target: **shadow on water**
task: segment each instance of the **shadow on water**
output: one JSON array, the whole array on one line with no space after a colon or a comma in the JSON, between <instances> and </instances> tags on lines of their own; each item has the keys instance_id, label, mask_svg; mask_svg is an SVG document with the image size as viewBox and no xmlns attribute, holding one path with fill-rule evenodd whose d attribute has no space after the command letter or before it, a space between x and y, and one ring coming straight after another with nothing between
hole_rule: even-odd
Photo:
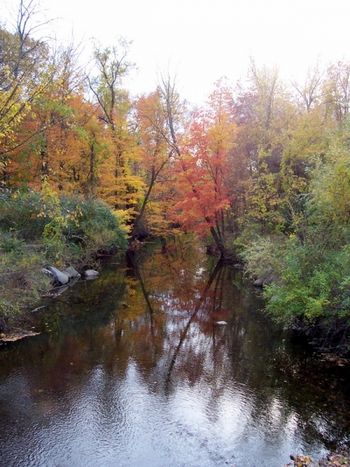
<instances>
[{"instance_id":1,"label":"shadow on water","mask_svg":"<svg viewBox=\"0 0 350 467\"><path fill-rule=\"evenodd\" d=\"M328 367L313 358L307 350L296 344L261 312L262 303L246 284L240 273L225 265L213 264L200 248L183 240L163 248L155 244L107 265L97 281L79 283L66 294L49 304L47 311L37 317L44 334L0 352L0 465L43 465L194 466L283 466L293 452L306 452L318 457L327 450L349 442L350 425L348 369Z\"/></svg>"}]
</instances>

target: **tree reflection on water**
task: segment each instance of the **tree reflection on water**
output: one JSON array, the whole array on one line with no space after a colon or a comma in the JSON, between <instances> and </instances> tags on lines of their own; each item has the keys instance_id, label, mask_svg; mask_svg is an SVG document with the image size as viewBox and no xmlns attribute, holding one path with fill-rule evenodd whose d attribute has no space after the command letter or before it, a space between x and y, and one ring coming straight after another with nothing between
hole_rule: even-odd
<instances>
[{"instance_id":1,"label":"tree reflection on water","mask_svg":"<svg viewBox=\"0 0 350 467\"><path fill-rule=\"evenodd\" d=\"M283 465L294 450L305 451L315 455L348 440L350 427L348 379L346 369L333 369L323 366L301 347L296 345L260 311L261 303L246 285L240 273L205 256L201 248L183 239L169 244L166 248L154 245L128 255L125 261L107 265L101 277L93 282L82 282L50 305L41 318L41 327L52 331L0 352L0 449L5 463L16 454L18 465L41 465L49 455L55 464L88 465L93 462L105 465L216 465Z\"/></svg>"}]
</instances>

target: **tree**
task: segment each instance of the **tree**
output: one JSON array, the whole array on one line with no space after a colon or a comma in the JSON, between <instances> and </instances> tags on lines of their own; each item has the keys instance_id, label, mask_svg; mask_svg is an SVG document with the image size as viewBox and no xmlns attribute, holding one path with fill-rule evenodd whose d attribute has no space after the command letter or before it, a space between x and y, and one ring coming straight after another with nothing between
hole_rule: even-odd
<instances>
[{"instance_id":1,"label":"tree","mask_svg":"<svg viewBox=\"0 0 350 467\"><path fill-rule=\"evenodd\" d=\"M156 91L146 96L141 97L136 104L139 139L139 143L141 148L141 170L145 184L144 196L142 200L140 208L135 218L132 234L134 238L141 235L147 234L145 227L145 215L146 209L154 194L156 185L160 180L165 168L174 159L174 148L168 144L166 135L167 131L166 124L166 118L161 97L160 88ZM154 213L154 201L152 207Z\"/></svg>"},{"instance_id":2,"label":"tree","mask_svg":"<svg viewBox=\"0 0 350 467\"><path fill-rule=\"evenodd\" d=\"M342 125L348 116L350 107L350 64L345 62L339 61L339 62L330 66L327 71L327 78L324 87L324 91L327 110L328 115L334 116L336 122L340 125Z\"/></svg>"},{"instance_id":3,"label":"tree","mask_svg":"<svg viewBox=\"0 0 350 467\"><path fill-rule=\"evenodd\" d=\"M317 105L322 95L322 88L323 74L316 65L313 69L308 69L307 77L304 83L300 84L295 81L292 84L297 93L297 94L306 110L309 113L314 106Z\"/></svg>"},{"instance_id":4,"label":"tree","mask_svg":"<svg viewBox=\"0 0 350 467\"><path fill-rule=\"evenodd\" d=\"M63 49L52 58L54 71L50 82L43 91L33 102L30 109L18 128L15 141L23 141L16 150L12 151L7 171L10 175L9 185L14 185L25 182L31 186L40 189L44 181L49 183L57 189L69 192L78 191L80 156L84 149L85 141L81 130L87 123L90 118L83 110L85 103L82 93L82 81L80 71L74 64L76 60L75 51L72 47Z\"/></svg>"},{"instance_id":5,"label":"tree","mask_svg":"<svg viewBox=\"0 0 350 467\"><path fill-rule=\"evenodd\" d=\"M210 233L222 257L227 256L226 233L226 216L231 203L227 183L229 171L229 155L234 143L236 128L233 118L232 98L225 88L218 87L211 96L207 107L192 114L188 127L189 127L185 142L179 151L177 165L178 180L177 185L177 193L178 199L174 207L176 218L186 229L190 229L202 235Z\"/></svg>"},{"instance_id":6,"label":"tree","mask_svg":"<svg viewBox=\"0 0 350 467\"><path fill-rule=\"evenodd\" d=\"M135 174L134 165L139 156L136 138L130 127L129 117L131 110L131 104L127 93L121 86L124 78L133 66L127 59L128 43L121 39L116 47L95 50L95 60L99 74L94 78L87 78L90 89L99 107L99 117L108 129L110 140L110 146L113 157L105 165L106 169L104 183L101 192L102 197L116 209L122 212L126 222L130 223L135 215L135 210L141 196L142 180Z\"/></svg>"},{"instance_id":7,"label":"tree","mask_svg":"<svg viewBox=\"0 0 350 467\"><path fill-rule=\"evenodd\" d=\"M240 87L235 97L236 109L236 118L238 125L237 143L233 149L234 159L239 162L239 171L242 177L238 181L238 191L240 211L240 224L246 227L249 225L253 230L257 229L263 232L283 229L285 221L283 214L281 191L281 179L280 174L284 148L289 140L289 131L295 120L297 113L295 105L291 102L289 94L278 78L277 69L270 70L266 68L258 69L253 62L250 70L248 87Z\"/></svg>"},{"instance_id":8,"label":"tree","mask_svg":"<svg viewBox=\"0 0 350 467\"><path fill-rule=\"evenodd\" d=\"M22 139L15 138L16 130L30 110L35 100L39 98L45 90L50 82L53 69L47 65L49 52L47 46L40 40L33 38L33 33L37 31L44 23L35 22L37 11L36 3L32 0L26 1L20 0L15 30L11 32L5 29L0 29L0 166L2 183L7 183L8 179L7 169L9 161L9 154L14 150L29 141L40 129Z\"/></svg>"}]
</instances>

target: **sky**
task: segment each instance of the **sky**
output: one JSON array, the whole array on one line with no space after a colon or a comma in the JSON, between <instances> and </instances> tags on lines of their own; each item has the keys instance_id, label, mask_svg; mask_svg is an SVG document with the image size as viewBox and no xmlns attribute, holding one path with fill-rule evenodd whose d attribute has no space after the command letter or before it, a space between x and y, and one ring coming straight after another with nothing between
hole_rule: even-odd
<instances>
[{"instance_id":1,"label":"sky","mask_svg":"<svg viewBox=\"0 0 350 467\"><path fill-rule=\"evenodd\" d=\"M155 88L162 74L176 75L177 85L183 97L191 102L200 103L207 97L219 77L226 77L231 83L246 77L250 59L253 58L258 66L278 67L282 78L288 81L296 80L303 81L308 69L318 63L322 66L332 61L350 58L350 0L94 0L40 0L40 7L47 18L56 18L50 25L50 34L56 36L60 41L69 42L72 38L81 45L83 60L87 61L91 51L93 38L103 45L112 45L121 36L132 42L128 56L137 66L127 81L127 88L134 94L149 92ZM17 0L0 0L0 18L6 21L17 6Z\"/></svg>"}]
</instances>

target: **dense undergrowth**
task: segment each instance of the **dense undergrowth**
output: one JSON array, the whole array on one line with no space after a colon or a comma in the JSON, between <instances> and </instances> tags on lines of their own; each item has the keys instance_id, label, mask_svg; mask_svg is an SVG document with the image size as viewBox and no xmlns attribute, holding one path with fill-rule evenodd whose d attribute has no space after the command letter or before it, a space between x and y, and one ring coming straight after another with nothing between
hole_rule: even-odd
<instances>
[{"instance_id":1,"label":"dense undergrowth","mask_svg":"<svg viewBox=\"0 0 350 467\"><path fill-rule=\"evenodd\" d=\"M267 311L276 319L288 326L298 325L318 332L322 327L326 334L331 337L329 344L336 350L341 349L342 353L349 353L350 329L350 158L349 150L345 145L332 149L323 164L318 166L312 174L309 194L304 199L299 214L298 223L291 224L288 232L271 232L267 235L257 235L245 244L242 255L246 263L246 269L251 276L260 278L265 282L264 293Z\"/></svg>"},{"instance_id":2,"label":"dense undergrowth","mask_svg":"<svg viewBox=\"0 0 350 467\"><path fill-rule=\"evenodd\" d=\"M97 252L124 248L126 244L126 237L115 216L105 203L97 200L85 200L79 197L69 196L60 197L47 187L40 193L33 191L3 191L0 195L0 313L3 328L20 315L22 311L36 303L42 294L50 288L50 280L40 271L44 266L53 265L59 268L72 265L78 268L92 263Z\"/></svg>"}]
</instances>

